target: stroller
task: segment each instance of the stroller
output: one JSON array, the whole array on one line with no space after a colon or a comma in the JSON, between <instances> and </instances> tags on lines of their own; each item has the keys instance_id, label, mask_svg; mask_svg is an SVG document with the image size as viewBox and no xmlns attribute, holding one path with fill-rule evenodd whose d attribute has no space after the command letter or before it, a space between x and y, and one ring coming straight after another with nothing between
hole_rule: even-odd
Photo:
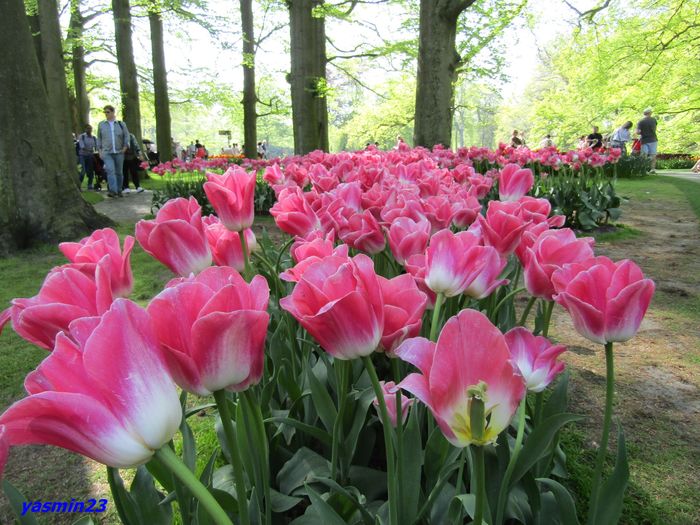
<instances>
[{"instance_id":1,"label":"stroller","mask_svg":"<svg viewBox=\"0 0 700 525\"><path fill-rule=\"evenodd\" d=\"M107 186L107 178L103 160L100 158L99 154L94 154L95 161L94 162L95 175L94 188L95 191L101 191L103 181Z\"/></svg>"}]
</instances>

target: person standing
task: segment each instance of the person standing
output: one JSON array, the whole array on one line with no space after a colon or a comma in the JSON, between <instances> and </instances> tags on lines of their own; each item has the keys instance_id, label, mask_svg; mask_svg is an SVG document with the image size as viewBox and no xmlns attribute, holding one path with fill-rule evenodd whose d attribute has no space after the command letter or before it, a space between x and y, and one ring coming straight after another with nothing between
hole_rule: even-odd
<instances>
[{"instance_id":1,"label":"person standing","mask_svg":"<svg viewBox=\"0 0 700 525\"><path fill-rule=\"evenodd\" d=\"M518 136L519 134L518 130L513 130L510 142L510 146L514 148L516 148L524 145L524 141Z\"/></svg>"},{"instance_id":2,"label":"person standing","mask_svg":"<svg viewBox=\"0 0 700 525\"><path fill-rule=\"evenodd\" d=\"M641 153L650 157L651 163L651 172L655 173L656 160L658 141L656 133L657 125L657 121L652 115L652 108L646 108L643 113L644 117L637 123L637 133L640 137L641 147Z\"/></svg>"},{"instance_id":3,"label":"person standing","mask_svg":"<svg viewBox=\"0 0 700 525\"><path fill-rule=\"evenodd\" d=\"M121 121L116 120L115 108L108 104L104 109L105 120L99 123L97 134L97 146L107 174L108 192L108 197L123 197L122 192L123 176L122 172L123 168L124 156L128 146L129 138L129 132L126 124Z\"/></svg>"},{"instance_id":4,"label":"person standing","mask_svg":"<svg viewBox=\"0 0 700 525\"><path fill-rule=\"evenodd\" d=\"M549 148L554 147L554 144L550 134L547 134L540 143L539 146L541 148Z\"/></svg>"},{"instance_id":5,"label":"person standing","mask_svg":"<svg viewBox=\"0 0 700 525\"><path fill-rule=\"evenodd\" d=\"M92 126L87 124L85 128L85 132L78 137L78 144L79 162L81 167L80 178L79 177L81 189L86 174L88 181L88 190L94 190L95 163L95 159L94 155L97 150L97 142L95 136L92 135Z\"/></svg>"},{"instance_id":6,"label":"person standing","mask_svg":"<svg viewBox=\"0 0 700 525\"><path fill-rule=\"evenodd\" d=\"M599 129L597 126L593 126L592 133L587 136L587 142L588 146L595 150L599 150L603 145L603 136L599 133Z\"/></svg>"},{"instance_id":7,"label":"person standing","mask_svg":"<svg viewBox=\"0 0 700 525\"><path fill-rule=\"evenodd\" d=\"M123 180L122 193L130 193L131 191L128 186L129 185L129 175L134 185L135 191L139 193L144 191L140 184L139 174L140 164L143 156L137 140L133 133L129 133L129 140L127 149L124 154L123 171Z\"/></svg>"},{"instance_id":8,"label":"person standing","mask_svg":"<svg viewBox=\"0 0 700 525\"><path fill-rule=\"evenodd\" d=\"M611 138L610 146L613 148L617 148L621 149L623 155L627 155L626 143L631 140L630 130L632 126L632 121L627 121L621 126L615 130Z\"/></svg>"}]
</instances>

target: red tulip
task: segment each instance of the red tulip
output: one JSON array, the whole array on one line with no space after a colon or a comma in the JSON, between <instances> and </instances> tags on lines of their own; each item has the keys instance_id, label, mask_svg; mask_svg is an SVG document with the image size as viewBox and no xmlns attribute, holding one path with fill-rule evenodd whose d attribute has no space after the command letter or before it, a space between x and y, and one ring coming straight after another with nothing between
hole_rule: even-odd
<instances>
[{"instance_id":1,"label":"red tulip","mask_svg":"<svg viewBox=\"0 0 700 525\"><path fill-rule=\"evenodd\" d=\"M266 280L261 276L255 276L249 284L231 267L211 267L193 277L176 279L169 283L167 288L152 300L147 309L153 320L154 329L175 382L186 391L200 395L207 395L222 389L241 391L260 381L263 372L264 346L269 317L266 311L269 299L269 290Z\"/></svg>"},{"instance_id":2,"label":"red tulip","mask_svg":"<svg viewBox=\"0 0 700 525\"><path fill-rule=\"evenodd\" d=\"M480 245L480 239L473 232L462 232L455 234L448 230L443 230L432 236L427 252L425 284L436 293L443 293L447 298L465 293L475 298L482 298L487 296L498 286L508 282L504 280L498 280L499 275L506 263L498 254L494 248Z\"/></svg>"},{"instance_id":3,"label":"red tulip","mask_svg":"<svg viewBox=\"0 0 700 525\"><path fill-rule=\"evenodd\" d=\"M422 317L427 305L427 296L419 290L412 276L408 274L403 274L390 280L378 275L384 301L384 327L381 341L381 345L388 355L393 356L393 350L406 338L418 336L422 325Z\"/></svg>"},{"instance_id":4,"label":"red tulip","mask_svg":"<svg viewBox=\"0 0 700 525\"><path fill-rule=\"evenodd\" d=\"M554 345L545 337L533 335L530 331L522 327L516 327L507 332L504 336L510 352L512 361L524 379L528 390L534 392L542 392L564 368L564 363L557 360L558 356L566 350L565 345Z\"/></svg>"},{"instance_id":5,"label":"red tulip","mask_svg":"<svg viewBox=\"0 0 700 525\"><path fill-rule=\"evenodd\" d=\"M0 427L5 426L3 441L10 446L28 444L49 444L77 452L109 466L120 468L133 467L147 462L156 451L172 439L180 424L182 413L177 390L164 365L147 312L126 299L117 299L103 316L76 320L70 326L70 337L63 332L57 336L53 352L25 379L25 388L30 395L12 405L0 418ZM0 454L0 472L4 465Z\"/></svg>"},{"instance_id":6,"label":"red tulip","mask_svg":"<svg viewBox=\"0 0 700 525\"><path fill-rule=\"evenodd\" d=\"M245 260L239 234L230 230L224 226L216 216L210 215L201 219L205 225L205 232L211 251L214 263L219 266L229 266L241 272L245 269ZM249 253L255 251L257 244L256 238L252 229L248 228L245 232L247 247Z\"/></svg>"},{"instance_id":7,"label":"red tulip","mask_svg":"<svg viewBox=\"0 0 700 525\"><path fill-rule=\"evenodd\" d=\"M249 173L237 166L232 166L222 175L207 173L207 181L203 187L209 201L223 224L232 231L241 231L252 226L254 219L254 201L256 182L256 175L254 171Z\"/></svg>"},{"instance_id":8,"label":"red tulip","mask_svg":"<svg viewBox=\"0 0 700 525\"><path fill-rule=\"evenodd\" d=\"M516 201L528 193L532 188L534 184L534 177L531 169L523 169L517 164L506 164L501 171L498 179L499 183L499 197L501 201Z\"/></svg>"},{"instance_id":9,"label":"red tulip","mask_svg":"<svg viewBox=\"0 0 700 525\"><path fill-rule=\"evenodd\" d=\"M112 288L112 292L115 297L127 297L133 289L133 277L130 262L130 257L135 241L133 236L127 235L124 240L124 248L122 253L119 237L113 229L106 228L92 232L90 236L83 239L79 242L65 242L59 244L59 248L66 258L72 263L97 263L106 255L111 256L104 267L108 272Z\"/></svg>"},{"instance_id":10,"label":"red tulip","mask_svg":"<svg viewBox=\"0 0 700 525\"><path fill-rule=\"evenodd\" d=\"M50 351L53 347L56 335L62 331L67 332L71 322L76 319L101 315L109 309L113 300L109 272L103 268L110 265L110 255L105 255L99 264L85 263L73 263L54 268L48 274L38 294L31 298L17 298L12 300L12 306L0 314L0 331L11 318L13 328L17 334L31 343Z\"/></svg>"},{"instance_id":11,"label":"red tulip","mask_svg":"<svg viewBox=\"0 0 700 525\"><path fill-rule=\"evenodd\" d=\"M581 262L594 256L592 246L595 242L593 238L584 238L578 239L570 228L557 230L549 230L541 233L534 243L532 247L527 249L526 263L524 267L524 279L526 288L531 295L551 301L555 291L551 278L554 272L568 263Z\"/></svg>"},{"instance_id":12,"label":"red tulip","mask_svg":"<svg viewBox=\"0 0 700 525\"><path fill-rule=\"evenodd\" d=\"M511 363L508 348L503 334L481 313L474 310L464 310L446 322L436 344L424 338L409 338L395 350L397 356L417 367L421 372L408 375L398 386L410 392L429 407L446 438L456 447L464 447L471 444L482 445L495 442L498 435L507 428L525 391L523 379ZM485 432L482 437L474 436L470 424L471 394L474 389L480 389L486 416Z\"/></svg>"},{"instance_id":13,"label":"red tulip","mask_svg":"<svg viewBox=\"0 0 700 525\"><path fill-rule=\"evenodd\" d=\"M351 259L334 256L327 257L307 268L291 295L280 299L280 306L292 314L299 322L320 344L323 349L338 359L351 359L368 355L377 349L383 332L384 322L383 300L380 285L371 258L361 254Z\"/></svg>"},{"instance_id":14,"label":"red tulip","mask_svg":"<svg viewBox=\"0 0 700 525\"><path fill-rule=\"evenodd\" d=\"M427 247L430 236L431 228L430 222L423 218L416 220L406 217L399 217L391 223L388 233L389 246L394 257L399 264L404 265L407 259L413 255L424 253Z\"/></svg>"},{"instance_id":15,"label":"red tulip","mask_svg":"<svg viewBox=\"0 0 700 525\"><path fill-rule=\"evenodd\" d=\"M397 427L398 412L401 412L401 420L402 424L406 422L408 415L408 408L414 403L415 399L410 399L400 393L400 408L397 406L396 395L400 390L393 381L385 382L380 380L380 385L382 390L385 403L390 420L393 427ZM380 412L378 399L376 397L373 401L373 405L377 411L380 421L382 421Z\"/></svg>"},{"instance_id":16,"label":"red tulip","mask_svg":"<svg viewBox=\"0 0 700 525\"><path fill-rule=\"evenodd\" d=\"M212 258L205 232L205 227L201 218L201 208L193 196L188 199L180 198L169 200L158 212L154 220L141 220L136 225L135 232L136 238L146 252L158 260L176 274L183 276L198 272L211 265Z\"/></svg>"},{"instance_id":17,"label":"red tulip","mask_svg":"<svg viewBox=\"0 0 700 525\"><path fill-rule=\"evenodd\" d=\"M568 264L553 273L552 278L556 293L554 300L565 308L571 316L574 326L579 333L590 340L601 344L626 341L635 335L648 308L655 288L654 281L644 277L640 268L631 260L623 260L616 263L605 257L595 257L581 263Z\"/></svg>"}]
</instances>

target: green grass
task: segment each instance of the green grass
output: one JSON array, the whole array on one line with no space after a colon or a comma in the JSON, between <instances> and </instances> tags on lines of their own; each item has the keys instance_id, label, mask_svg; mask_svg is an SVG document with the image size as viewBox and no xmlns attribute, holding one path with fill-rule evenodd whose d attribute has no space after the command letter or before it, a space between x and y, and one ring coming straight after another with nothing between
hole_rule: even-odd
<instances>
[{"instance_id":1,"label":"green grass","mask_svg":"<svg viewBox=\"0 0 700 525\"><path fill-rule=\"evenodd\" d=\"M673 200L686 199L696 216L700 219L700 183L675 177L659 175L654 175L639 179L618 179L616 187L618 196L630 200L632 204L636 201L665 200Z\"/></svg>"},{"instance_id":2,"label":"green grass","mask_svg":"<svg viewBox=\"0 0 700 525\"><path fill-rule=\"evenodd\" d=\"M606 231L598 232L596 231L583 233L584 236L590 236L594 237L597 243L611 243L638 237L643 234L641 231L622 224L614 225L616 229L612 231Z\"/></svg>"}]
</instances>

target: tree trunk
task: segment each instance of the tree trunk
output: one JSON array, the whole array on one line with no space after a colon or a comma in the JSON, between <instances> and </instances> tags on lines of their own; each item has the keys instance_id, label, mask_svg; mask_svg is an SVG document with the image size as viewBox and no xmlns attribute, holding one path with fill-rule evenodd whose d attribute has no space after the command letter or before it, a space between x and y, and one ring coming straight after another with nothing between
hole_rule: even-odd
<instances>
[{"instance_id":1,"label":"tree trunk","mask_svg":"<svg viewBox=\"0 0 700 525\"><path fill-rule=\"evenodd\" d=\"M0 49L11 50L0 62L0 129L0 253L6 253L18 247L25 247L36 241L50 241L74 239L92 228L104 226L109 222L105 217L98 215L90 205L84 201L72 180L72 175L63 166L62 145L48 119L49 105L22 0L3 0L3 15L0 19Z\"/></svg>"},{"instance_id":2,"label":"tree trunk","mask_svg":"<svg viewBox=\"0 0 700 525\"><path fill-rule=\"evenodd\" d=\"M87 70L87 65L85 59L85 49L83 44L84 20L80 8L80 0L71 0L71 14L68 34L71 41L71 60L73 75L75 94L75 104L76 106L78 131L82 131L89 122L90 114L90 104L87 92L86 74Z\"/></svg>"},{"instance_id":3,"label":"tree trunk","mask_svg":"<svg viewBox=\"0 0 700 525\"><path fill-rule=\"evenodd\" d=\"M255 48L253 19L252 0L240 0L241 17L243 38L243 98L244 120L244 155L248 158L257 158L257 116L256 105L257 101L255 79Z\"/></svg>"},{"instance_id":4,"label":"tree trunk","mask_svg":"<svg viewBox=\"0 0 700 525\"><path fill-rule=\"evenodd\" d=\"M420 0L419 51L417 74L416 101L414 133L414 145L419 146L431 147L437 144L450 145L453 113L454 85L456 78L456 70L460 64L461 59L455 48L458 16L476 0Z\"/></svg>"},{"instance_id":5,"label":"tree trunk","mask_svg":"<svg viewBox=\"0 0 700 525\"><path fill-rule=\"evenodd\" d=\"M172 147L172 136L167 77L164 49L163 28L161 13L153 1L149 13L149 19L151 34L154 89L157 149L162 163L172 159L173 154Z\"/></svg>"},{"instance_id":6,"label":"tree trunk","mask_svg":"<svg viewBox=\"0 0 700 525\"><path fill-rule=\"evenodd\" d=\"M27 15L31 32L33 45L38 59L42 80L45 85L45 73L43 67L43 57L41 45L41 35L38 11L38 6L34 6L33 10L29 13Z\"/></svg>"},{"instance_id":7,"label":"tree trunk","mask_svg":"<svg viewBox=\"0 0 700 525\"><path fill-rule=\"evenodd\" d=\"M140 108L137 74L133 51L130 7L129 0L112 0L115 29L115 35L120 84L122 108L122 118L127 125L129 131L135 135L140 145L142 138Z\"/></svg>"},{"instance_id":8,"label":"tree trunk","mask_svg":"<svg viewBox=\"0 0 700 525\"><path fill-rule=\"evenodd\" d=\"M326 91L326 72L325 27L324 18L314 13L314 9L322 8L324 0L287 0L290 18L291 70L289 77L291 89L295 153L304 154L317 149L328 151L328 121Z\"/></svg>"},{"instance_id":9,"label":"tree trunk","mask_svg":"<svg viewBox=\"0 0 700 525\"><path fill-rule=\"evenodd\" d=\"M73 129L65 71L61 33L56 0L38 0L38 11L41 34L41 45L46 92L48 96L50 121L52 121L65 161L63 167L71 174L76 185L78 184L77 171L77 158L72 138Z\"/></svg>"}]
</instances>

